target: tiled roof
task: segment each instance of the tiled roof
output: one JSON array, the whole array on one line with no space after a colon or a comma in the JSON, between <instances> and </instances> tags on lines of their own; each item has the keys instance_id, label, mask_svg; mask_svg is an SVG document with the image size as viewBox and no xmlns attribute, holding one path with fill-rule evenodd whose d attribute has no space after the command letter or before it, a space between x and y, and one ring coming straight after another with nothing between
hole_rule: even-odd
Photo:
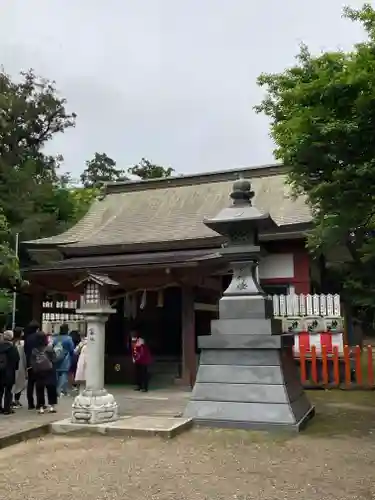
<instances>
[{"instance_id":1,"label":"tiled roof","mask_svg":"<svg viewBox=\"0 0 375 500\"><path fill-rule=\"evenodd\" d=\"M262 212L270 214L276 224L280 226L311 222L310 210L303 197L293 200L288 187L285 183L286 178L285 169L278 167L240 170L141 182L128 182L108 185L106 195L100 200L95 201L87 214L80 222L63 234L30 242L39 245L61 245L73 247L87 247L111 245L126 245L201 239L218 235L204 225L203 220L214 216L222 209L230 204L229 196L233 182L240 174L251 180L252 188L255 192L253 203Z\"/></svg>"}]
</instances>

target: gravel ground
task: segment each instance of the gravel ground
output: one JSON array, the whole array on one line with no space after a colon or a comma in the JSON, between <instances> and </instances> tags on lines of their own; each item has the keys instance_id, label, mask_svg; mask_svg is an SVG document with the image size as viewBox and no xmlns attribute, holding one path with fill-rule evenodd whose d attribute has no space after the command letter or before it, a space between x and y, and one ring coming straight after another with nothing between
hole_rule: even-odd
<instances>
[{"instance_id":1,"label":"gravel ground","mask_svg":"<svg viewBox=\"0 0 375 500\"><path fill-rule=\"evenodd\" d=\"M317 407L317 415L305 432L293 437L289 436L202 429L196 429L170 441L151 438L125 440L101 437L70 437L52 436L19 444L0 451L0 500L148 500L204 500L238 499L271 500L373 500L375 496L374 468L375 456L375 392L313 391L308 395ZM145 410L144 403L139 402L140 407L132 410ZM126 410L130 404L126 399Z\"/></svg>"},{"instance_id":2,"label":"gravel ground","mask_svg":"<svg viewBox=\"0 0 375 500\"><path fill-rule=\"evenodd\" d=\"M300 500L373 500L375 496L374 474L375 440L370 434L365 437L321 437L305 434L291 438L239 431L228 431L196 429L169 442L153 438L123 440L112 438L98 437L72 438L52 436L40 440L23 443L0 451L0 498L5 500L64 500L73 499L86 500L117 499L136 500L150 499L171 500L235 499Z\"/></svg>"},{"instance_id":3,"label":"gravel ground","mask_svg":"<svg viewBox=\"0 0 375 500\"><path fill-rule=\"evenodd\" d=\"M178 415L184 410L190 392L179 390L153 390L146 394L135 392L132 388L122 387L110 387L109 389L114 395L119 406L119 410L122 415L162 415L173 416ZM2 437L25 430L34 428L43 424L66 418L71 415L71 406L73 401L73 397L66 397L61 399L57 407L58 413L53 415L47 413L42 416L38 415L36 411L28 411L24 393L21 400L23 407L16 410L16 414L7 416L0 414L0 442Z\"/></svg>"}]
</instances>

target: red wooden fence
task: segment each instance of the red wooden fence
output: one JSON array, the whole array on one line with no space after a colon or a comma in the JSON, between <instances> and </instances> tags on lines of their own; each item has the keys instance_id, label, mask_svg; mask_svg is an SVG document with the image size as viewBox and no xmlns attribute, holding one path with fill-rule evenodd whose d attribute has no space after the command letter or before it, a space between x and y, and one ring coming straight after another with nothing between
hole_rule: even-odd
<instances>
[{"instance_id":1,"label":"red wooden fence","mask_svg":"<svg viewBox=\"0 0 375 500\"><path fill-rule=\"evenodd\" d=\"M328 351L326 346L322 346L321 352L317 352L316 347L313 345L309 351L302 347L296 361L299 366L301 381L305 388L328 387L326 388L338 387L351 389L355 388L370 389L375 389L374 374L374 357L375 351L371 344L362 348L359 346L344 346L344 356L339 356L339 352L337 347L333 347L332 352Z\"/></svg>"}]
</instances>

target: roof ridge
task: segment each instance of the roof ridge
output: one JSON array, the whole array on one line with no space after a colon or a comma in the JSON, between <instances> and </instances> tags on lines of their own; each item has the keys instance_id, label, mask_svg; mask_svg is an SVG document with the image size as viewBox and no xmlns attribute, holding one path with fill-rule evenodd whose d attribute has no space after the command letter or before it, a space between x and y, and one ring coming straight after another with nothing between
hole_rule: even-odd
<instances>
[{"instance_id":1,"label":"roof ridge","mask_svg":"<svg viewBox=\"0 0 375 500\"><path fill-rule=\"evenodd\" d=\"M140 180L131 180L106 183L104 189L105 195L109 194L136 191L142 191L152 189L165 188L200 184L236 180L240 174L246 178L267 177L277 175L281 175L287 172L288 168L281 164L272 164L249 167L243 167L232 169L200 173L189 174L185 174L163 178Z\"/></svg>"}]
</instances>

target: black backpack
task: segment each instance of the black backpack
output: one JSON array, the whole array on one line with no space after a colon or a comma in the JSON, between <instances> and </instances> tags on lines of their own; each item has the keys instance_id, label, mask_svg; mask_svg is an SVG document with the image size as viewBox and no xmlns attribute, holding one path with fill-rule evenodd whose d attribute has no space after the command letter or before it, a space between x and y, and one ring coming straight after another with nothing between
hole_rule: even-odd
<instances>
[{"instance_id":1,"label":"black backpack","mask_svg":"<svg viewBox=\"0 0 375 500\"><path fill-rule=\"evenodd\" d=\"M31 354L30 364L33 371L35 373L45 372L51 370L53 366L51 361L48 356L44 348L41 350L34 348Z\"/></svg>"},{"instance_id":2,"label":"black backpack","mask_svg":"<svg viewBox=\"0 0 375 500\"><path fill-rule=\"evenodd\" d=\"M0 354L0 372L2 372L6 370L7 369L8 361L7 353L3 352L1 353Z\"/></svg>"}]
</instances>

